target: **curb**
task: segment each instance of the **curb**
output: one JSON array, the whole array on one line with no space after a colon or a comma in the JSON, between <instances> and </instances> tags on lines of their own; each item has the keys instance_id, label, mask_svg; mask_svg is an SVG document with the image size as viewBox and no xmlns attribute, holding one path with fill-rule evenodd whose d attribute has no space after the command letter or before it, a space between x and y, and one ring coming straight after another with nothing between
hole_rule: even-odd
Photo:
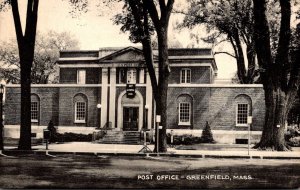
<instances>
[{"instance_id":1,"label":"curb","mask_svg":"<svg viewBox=\"0 0 300 190\"><path fill-rule=\"evenodd\" d=\"M174 157L195 158L212 158L219 159L217 158L226 159L282 159L300 159L300 156L294 156L296 157L290 156L262 156L256 155L258 156L240 155L221 155L199 154L177 154L173 152L161 153L120 153L114 152L116 153L108 152L66 152L46 150L29 150L23 151L25 150L6 150L2 152L10 156L25 155L23 154L30 155L28 154L39 155L49 154L54 155L78 155L95 156L99 156L103 155L108 156L130 156L147 157L151 156L152 157L160 157L158 156L167 157Z\"/></svg>"}]
</instances>

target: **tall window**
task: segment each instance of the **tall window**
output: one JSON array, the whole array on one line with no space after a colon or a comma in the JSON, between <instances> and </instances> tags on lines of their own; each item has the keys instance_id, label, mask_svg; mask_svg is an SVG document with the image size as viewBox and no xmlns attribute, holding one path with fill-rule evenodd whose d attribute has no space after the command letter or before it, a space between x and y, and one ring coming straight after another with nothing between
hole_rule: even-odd
<instances>
[{"instance_id":1,"label":"tall window","mask_svg":"<svg viewBox=\"0 0 300 190\"><path fill-rule=\"evenodd\" d=\"M127 83L131 84L135 84L137 80L136 81L137 77L137 72L135 68L129 68L127 71Z\"/></svg>"},{"instance_id":2,"label":"tall window","mask_svg":"<svg viewBox=\"0 0 300 190\"><path fill-rule=\"evenodd\" d=\"M247 118L249 114L248 104L237 104L237 125L244 126L242 125L247 125Z\"/></svg>"},{"instance_id":3,"label":"tall window","mask_svg":"<svg viewBox=\"0 0 300 190\"><path fill-rule=\"evenodd\" d=\"M122 84L126 83L126 70L123 68L122 67L119 71L119 84Z\"/></svg>"},{"instance_id":4,"label":"tall window","mask_svg":"<svg viewBox=\"0 0 300 190\"><path fill-rule=\"evenodd\" d=\"M179 125L190 125L191 123L191 103L189 102L182 102L180 103L179 104Z\"/></svg>"},{"instance_id":5,"label":"tall window","mask_svg":"<svg viewBox=\"0 0 300 190\"><path fill-rule=\"evenodd\" d=\"M38 102L31 102L31 122L38 122L38 117L39 113L38 115L39 111Z\"/></svg>"},{"instance_id":6,"label":"tall window","mask_svg":"<svg viewBox=\"0 0 300 190\"><path fill-rule=\"evenodd\" d=\"M88 100L85 94L80 93L76 95L75 95L73 100L74 104L74 122L77 123L86 123L87 121L88 109Z\"/></svg>"},{"instance_id":7,"label":"tall window","mask_svg":"<svg viewBox=\"0 0 300 190\"><path fill-rule=\"evenodd\" d=\"M248 116L252 115L252 102L251 97L245 94L241 94L235 97L236 113L236 126L248 126L247 123Z\"/></svg>"},{"instance_id":8,"label":"tall window","mask_svg":"<svg viewBox=\"0 0 300 190\"><path fill-rule=\"evenodd\" d=\"M84 123L86 120L86 102L76 102L75 107L75 122Z\"/></svg>"},{"instance_id":9,"label":"tall window","mask_svg":"<svg viewBox=\"0 0 300 190\"><path fill-rule=\"evenodd\" d=\"M77 84L85 84L86 82L86 70L82 69L81 69L77 71Z\"/></svg>"},{"instance_id":10,"label":"tall window","mask_svg":"<svg viewBox=\"0 0 300 190\"><path fill-rule=\"evenodd\" d=\"M191 83L191 70L189 69L182 69L181 72L181 78L180 82L183 83Z\"/></svg>"}]
</instances>

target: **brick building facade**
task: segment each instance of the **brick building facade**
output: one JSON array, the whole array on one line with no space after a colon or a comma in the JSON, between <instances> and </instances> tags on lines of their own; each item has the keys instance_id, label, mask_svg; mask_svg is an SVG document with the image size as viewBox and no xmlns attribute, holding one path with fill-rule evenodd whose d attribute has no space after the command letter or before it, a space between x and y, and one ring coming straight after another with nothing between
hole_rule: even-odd
<instances>
[{"instance_id":1,"label":"brick building facade","mask_svg":"<svg viewBox=\"0 0 300 190\"><path fill-rule=\"evenodd\" d=\"M154 128L155 108L149 74L144 63L143 55L140 49L132 47L125 48L106 48L95 51L62 51L58 61L60 72L60 84L32 85L32 98L31 115L33 130L39 135L51 119L61 132L91 133L96 128L110 127L118 131L137 131ZM167 128L176 134L187 134L200 135L206 121L210 124L217 141L223 143L235 143L237 139L245 139L247 135L247 116L253 115L253 123L251 130L254 139L258 139L264 122L264 97L262 85L242 85L230 84L226 85L214 84L217 68L211 49L169 49L169 57L171 72L169 79L168 100L167 105L168 113ZM6 91L5 114L5 127L12 130L7 130L6 136L14 136L13 129L18 130L20 119L20 85L7 85ZM135 96L127 97L126 88L127 84L135 84ZM155 70L158 72L156 52L154 52Z\"/></svg>"}]
</instances>

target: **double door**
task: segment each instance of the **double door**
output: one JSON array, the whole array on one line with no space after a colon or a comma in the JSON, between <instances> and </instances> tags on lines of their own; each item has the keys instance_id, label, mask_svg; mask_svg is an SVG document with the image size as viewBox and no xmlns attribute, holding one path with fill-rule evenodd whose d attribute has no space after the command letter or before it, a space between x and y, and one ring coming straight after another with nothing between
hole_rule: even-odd
<instances>
[{"instance_id":1,"label":"double door","mask_svg":"<svg viewBox=\"0 0 300 190\"><path fill-rule=\"evenodd\" d=\"M137 107L123 107L123 131L138 131L138 124L139 108Z\"/></svg>"}]
</instances>

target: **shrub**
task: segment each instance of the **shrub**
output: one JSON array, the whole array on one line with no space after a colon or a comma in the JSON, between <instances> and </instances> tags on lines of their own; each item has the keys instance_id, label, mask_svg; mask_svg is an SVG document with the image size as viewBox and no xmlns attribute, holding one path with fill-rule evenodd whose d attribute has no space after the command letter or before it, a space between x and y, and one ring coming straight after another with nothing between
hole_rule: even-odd
<instances>
[{"instance_id":1,"label":"shrub","mask_svg":"<svg viewBox=\"0 0 300 190\"><path fill-rule=\"evenodd\" d=\"M212 134L210 126L206 120L206 124L205 127L202 132L201 141L203 143L213 143L215 142L213 138L213 134Z\"/></svg>"},{"instance_id":2,"label":"shrub","mask_svg":"<svg viewBox=\"0 0 300 190\"><path fill-rule=\"evenodd\" d=\"M285 139L288 143L289 139L300 136L300 132L298 128L296 127L288 126L287 130L285 134Z\"/></svg>"},{"instance_id":3,"label":"shrub","mask_svg":"<svg viewBox=\"0 0 300 190\"><path fill-rule=\"evenodd\" d=\"M59 133L54 133L56 134L51 134L53 135L51 139L53 140L50 142L91 142L92 140L92 134L85 135L85 134L68 133L61 134Z\"/></svg>"},{"instance_id":4,"label":"shrub","mask_svg":"<svg viewBox=\"0 0 300 190\"><path fill-rule=\"evenodd\" d=\"M183 135L179 136L175 135L173 137L173 145L190 145L200 143L200 139L199 137L195 137L191 135ZM169 134L167 134L167 143L170 144L171 144L171 135Z\"/></svg>"},{"instance_id":5,"label":"shrub","mask_svg":"<svg viewBox=\"0 0 300 190\"><path fill-rule=\"evenodd\" d=\"M300 147L300 137L293 137L292 139L291 137L287 143L289 145L293 147Z\"/></svg>"}]
</instances>

